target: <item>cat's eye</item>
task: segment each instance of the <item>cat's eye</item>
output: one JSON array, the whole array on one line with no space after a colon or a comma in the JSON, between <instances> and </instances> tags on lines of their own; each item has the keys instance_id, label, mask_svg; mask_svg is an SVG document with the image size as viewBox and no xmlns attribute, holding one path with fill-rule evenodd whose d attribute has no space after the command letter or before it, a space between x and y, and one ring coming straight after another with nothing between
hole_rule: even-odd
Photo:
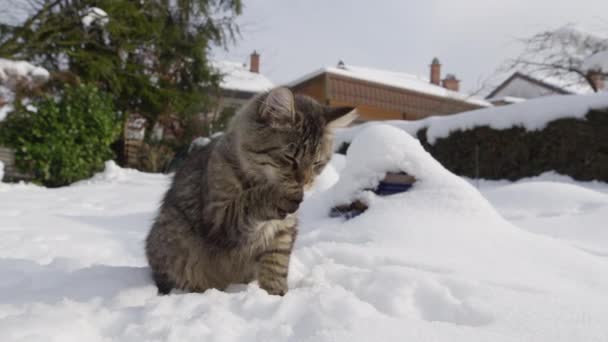
<instances>
[{"instance_id":1,"label":"cat's eye","mask_svg":"<svg viewBox=\"0 0 608 342\"><path fill-rule=\"evenodd\" d=\"M325 165L322 161L318 161L313 164L313 168L315 172L321 172Z\"/></svg>"}]
</instances>

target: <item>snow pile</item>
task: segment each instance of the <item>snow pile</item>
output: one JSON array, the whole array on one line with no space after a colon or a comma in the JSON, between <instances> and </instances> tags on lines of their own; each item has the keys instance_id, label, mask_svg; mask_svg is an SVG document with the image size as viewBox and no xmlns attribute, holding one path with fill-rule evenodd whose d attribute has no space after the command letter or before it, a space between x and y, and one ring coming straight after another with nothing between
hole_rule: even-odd
<instances>
[{"instance_id":1,"label":"snow pile","mask_svg":"<svg viewBox=\"0 0 608 342\"><path fill-rule=\"evenodd\" d=\"M90 7L85 13L81 20L82 23L85 28L89 28L92 25L98 25L102 27L108 24L109 20L108 14L103 10L99 8L95 7Z\"/></svg>"},{"instance_id":2,"label":"snow pile","mask_svg":"<svg viewBox=\"0 0 608 342\"><path fill-rule=\"evenodd\" d=\"M604 257L575 246L567 233L555 238L522 229L505 220L473 186L445 170L423 150L418 141L393 126L379 125L365 129L355 138L346 158L337 156L319 179L326 186L309 194L302 205L300 231L291 262L288 293L285 297L269 296L255 284L233 286L226 292L211 290L201 294L175 294L159 297L149 277L143 252L143 241L170 178L120 169L111 163L94 181L52 190L33 186L9 185L0 194L0 341L48 340L125 341L238 341L263 340L322 341L528 341L606 341L608 337L608 263ZM376 183L384 172L403 170L419 179L411 191L381 198L361 189ZM538 213L554 213L567 206L579 206L582 211L606 208L601 198L575 187L563 187L564 195L573 194L572 201ZM363 197L371 207L357 218L346 221L326 216L332 203ZM543 192L556 189L521 189L538 195L530 207L555 198L541 196ZM507 205L517 195L506 190L492 199ZM608 219L608 213L597 211L597 226ZM571 231L585 231L583 225L572 225Z\"/></svg>"},{"instance_id":3,"label":"snow pile","mask_svg":"<svg viewBox=\"0 0 608 342\"><path fill-rule=\"evenodd\" d=\"M583 70L602 71L608 74L608 50L604 50L594 54L588 58L584 61L582 66Z\"/></svg>"},{"instance_id":4,"label":"snow pile","mask_svg":"<svg viewBox=\"0 0 608 342\"><path fill-rule=\"evenodd\" d=\"M510 105L475 110L447 116L436 116L414 121L383 121L383 124L389 124L399 128L414 136L420 129L428 128L426 135L429 143L433 144L438 139L448 137L451 132L469 130L477 127L488 126L497 130L508 129L514 127L522 127L529 131L541 130L551 121L566 118L583 118L592 109L608 109L608 93L604 92L586 95L566 95L548 96ZM336 135L337 147L343 142L350 142L361 130L379 123L372 122L342 130Z\"/></svg>"},{"instance_id":5,"label":"snow pile","mask_svg":"<svg viewBox=\"0 0 608 342\"><path fill-rule=\"evenodd\" d=\"M328 67L322 68L291 82L289 86L296 85L313 78L323 73L328 73L390 86L398 88L441 97L446 97L466 102L480 106L492 106L489 102L477 97L447 89L443 87L430 83L429 79L424 77L405 73L344 64L342 63L335 67Z\"/></svg>"},{"instance_id":6,"label":"snow pile","mask_svg":"<svg viewBox=\"0 0 608 342\"><path fill-rule=\"evenodd\" d=\"M127 180L135 175L139 174L140 172L136 170L132 169L124 169L118 166L114 161L110 160L105 162L104 171L96 174L90 179L78 182L74 185L92 184L99 183L115 183Z\"/></svg>"},{"instance_id":7,"label":"snow pile","mask_svg":"<svg viewBox=\"0 0 608 342\"><path fill-rule=\"evenodd\" d=\"M256 93L266 91L274 87L274 84L262 74L252 72L244 65L240 63L225 61L213 61L212 66L219 71L222 76L222 79L220 83L221 88L227 90L233 90Z\"/></svg>"}]
</instances>

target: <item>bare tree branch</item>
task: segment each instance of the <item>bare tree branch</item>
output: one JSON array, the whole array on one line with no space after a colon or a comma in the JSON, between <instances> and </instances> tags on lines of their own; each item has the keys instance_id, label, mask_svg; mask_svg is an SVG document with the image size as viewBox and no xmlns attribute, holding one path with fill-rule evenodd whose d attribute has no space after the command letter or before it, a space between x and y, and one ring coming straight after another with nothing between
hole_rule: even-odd
<instances>
[{"instance_id":1,"label":"bare tree branch","mask_svg":"<svg viewBox=\"0 0 608 342\"><path fill-rule=\"evenodd\" d=\"M591 33L581 31L570 25L542 32L520 41L524 46L524 50L521 55L506 62L502 69L523 71L544 79L555 78L572 85L587 85L596 92L598 91L596 84L591 76L590 71L584 68L584 61L597 52L608 50L608 39ZM606 78L608 70L596 71L596 74Z\"/></svg>"}]
</instances>

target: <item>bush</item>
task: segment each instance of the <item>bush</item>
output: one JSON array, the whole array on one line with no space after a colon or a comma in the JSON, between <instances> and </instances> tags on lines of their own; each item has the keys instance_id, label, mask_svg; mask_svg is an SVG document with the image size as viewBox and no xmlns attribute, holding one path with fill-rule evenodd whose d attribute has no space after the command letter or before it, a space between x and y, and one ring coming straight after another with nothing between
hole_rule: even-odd
<instances>
[{"instance_id":1,"label":"bush","mask_svg":"<svg viewBox=\"0 0 608 342\"><path fill-rule=\"evenodd\" d=\"M521 127L498 130L487 127L477 127L464 131L453 131L448 137L439 139L433 144L428 143L425 130L418 131L417 135L425 149L446 168L459 175L473 178L517 180L521 178L535 176L548 171L555 171L578 180L593 180L608 181L608 111L592 110L582 119L567 118L551 121L543 130L527 131Z\"/></svg>"},{"instance_id":2,"label":"bush","mask_svg":"<svg viewBox=\"0 0 608 342\"><path fill-rule=\"evenodd\" d=\"M577 180L591 180L608 181L608 110L590 110L584 119L566 118L552 121L542 130L528 131L522 127L515 127L499 130L484 126L476 127L463 131L459 130L450 133L448 137L437 139L433 145L428 142L426 128L419 130L415 135L427 151L446 168L455 174L472 178L517 180L522 178L536 176L549 171L555 171L561 174L568 175ZM345 142L336 152L346 154L349 144Z\"/></svg>"},{"instance_id":3,"label":"bush","mask_svg":"<svg viewBox=\"0 0 608 342\"><path fill-rule=\"evenodd\" d=\"M34 175L34 181L50 187L62 186L91 176L102 169L105 161L114 157L110 146L120 134L121 128L119 116L114 110L110 97L91 85L67 87L60 95L58 100L50 96L34 100L30 106L19 105L3 124L0 134L0 141L16 150L16 165L21 171Z\"/></svg>"}]
</instances>

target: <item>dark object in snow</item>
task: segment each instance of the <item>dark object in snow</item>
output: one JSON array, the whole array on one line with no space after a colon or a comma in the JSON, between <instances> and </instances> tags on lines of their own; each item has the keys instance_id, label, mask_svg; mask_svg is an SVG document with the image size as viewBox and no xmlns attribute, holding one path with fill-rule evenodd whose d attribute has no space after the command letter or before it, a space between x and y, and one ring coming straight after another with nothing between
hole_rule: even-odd
<instances>
[{"instance_id":1,"label":"dark object in snow","mask_svg":"<svg viewBox=\"0 0 608 342\"><path fill-rule=\"evenodd\" d=\"M372 190L375 193L380 196L386 196L404 192L410 189L415 181L416 181L414 177L402 172L398 173L387 173L384 179L380 181L376 189ZM336 206L330 210L330 217L342 217L346 219L350 219L359 215L367 210L368 206L359 200L357 200L349 204Z\"/></svg>"},{"instance_id":2,"label":"dark object in snow","mask_svg":"<svg viewBox=\"0 0 608 342\"><path fill-rule=\"evenodd\" d=\"M357 200L348 205L342 205L334 207L330 212L330 217L342 217L346 219L350 219L359 215L363 212L368 208L366 204L363 203L359 200Z\"/></svg>"},{"instance_id":3,"label":"dark object in snow","mask_svg":"<svg viewBox=\"0 0 608 342\"><path fill-rule=\"evenodd\" d=\"M410 189L415 182L415 178L405 173L401 172L402 173L387 173L384 179L382 180L374 191L377 195L382 196L390 195L398 193L404 192Z\"/></svg>"}]
</instances>

